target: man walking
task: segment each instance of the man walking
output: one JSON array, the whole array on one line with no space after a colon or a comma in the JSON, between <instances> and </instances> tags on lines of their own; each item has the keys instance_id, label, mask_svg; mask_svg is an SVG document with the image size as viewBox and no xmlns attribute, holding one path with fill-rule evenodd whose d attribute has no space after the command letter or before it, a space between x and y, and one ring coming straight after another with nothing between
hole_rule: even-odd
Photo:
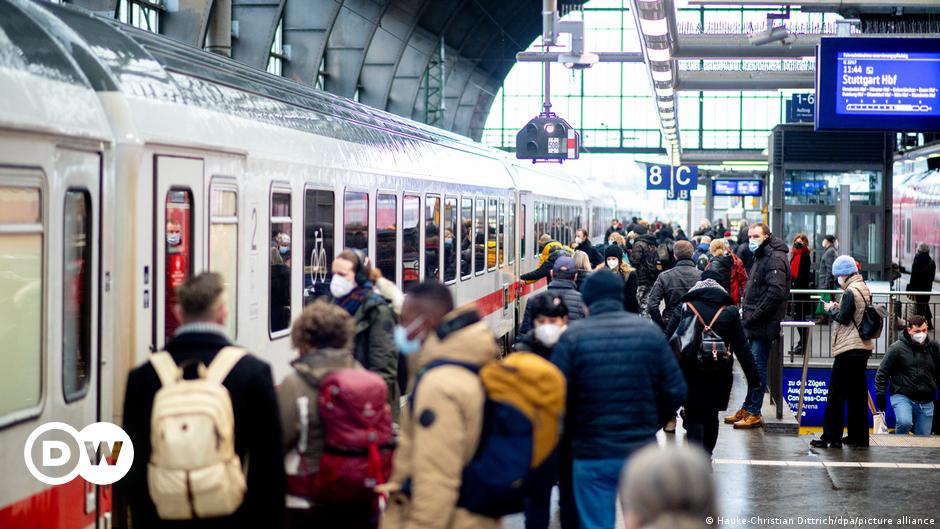
<instances>
[{"instance_id":1,"label":"man walking","mask_svg":"<svg viewBox=\"0 0 940 529\"><path fill-rule=\"evenodd\" d=\"M680 299L701 279L701 273L696 266L692 258L693 254L693 245L687 241L677 241L674 246L674 254L676 262L674 267L661 273L656 279L649 296L646 308L652 320L665 330L676 310L680 305ZM660 312L660 303L665 301L665 308Z\"/></svg>"}]
</instances>

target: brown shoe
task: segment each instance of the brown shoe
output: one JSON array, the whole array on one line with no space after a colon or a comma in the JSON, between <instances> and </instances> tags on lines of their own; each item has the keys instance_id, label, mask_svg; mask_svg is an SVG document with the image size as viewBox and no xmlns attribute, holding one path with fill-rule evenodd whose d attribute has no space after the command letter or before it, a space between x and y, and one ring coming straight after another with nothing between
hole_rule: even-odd
<instances>
[{"instance_id":1,"label":"brown shoe","mask_svg":"<svg viewBox=\"0 0 940 529\"><path fill-rule=\"evenodd\" d=\"M739 421L734 423L734 429L749 429L762 427L763 423L762 419L760 415L748 415L747 417Z\"/></svg>"},{"instance_id":2,"label":"brown shoe","mask_svg":"<svg viewBox=\"0 0 940 529\"><path fill-rule=\"evenodd\" d=\"M677 420L674 418L670 420L669 420L663 428L664 433L675 433L676 429Z\"/></svg>"},{"instance_id":3,"label":"brown shoe","mask_svg":"<svg viewBox=\"0 0 940 529\"><path fill-rule=\"evenodd\" d=\"M728 416L724 417L724 423L729 424L733 424L747 417L749 414L745 409L741 408L735 414Z\"/></svg>"}]
</instances>

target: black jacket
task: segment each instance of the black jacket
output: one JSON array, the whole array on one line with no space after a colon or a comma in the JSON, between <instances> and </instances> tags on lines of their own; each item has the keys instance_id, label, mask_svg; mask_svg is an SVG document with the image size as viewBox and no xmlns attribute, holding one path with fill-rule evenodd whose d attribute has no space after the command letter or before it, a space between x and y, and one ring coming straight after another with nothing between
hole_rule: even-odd
<instances>
[{"instance_id":1,"label":"black jacket","mask_svg":"<svg viewBox=\"0 0 940 529\"><path fill-rule=\"evenodd\" d=\"M779 337L781 320L785 317L789 292L790 277L787 246L781 239L771 235L754 253L754 262L750 270L743 302L743 325L749 339L757 339L772 340Z\"/></svg>"},{"instance_id":2,"label":"black jacket","mask_svg":"<svg viewBox=\"0 0 940 529\"><path fill-rule=\"evenodd\" d=\"M595 246L589 242L582 242L581 244L573 247L573 249L582 251L586 253L591 264L592 268L597 266L603 263L605 259L603 255L599 252Z\"/></svg>"},{"instance_id":3,"label":"black jacket","mask_svg":"<svg viewBox=\"0 0 940 529\"><path fill-rule=\"evenodd\" d=\"M520 275L520 279L524 281L536 281L547 277L551 282L550 273L556 260L561 256L571 256L571 253L562 246L558 246L555 250L551 251L545 261L536 269L524 274Z\"/></svg>"},{"instance_id":4,"label":"black jacket","mask_svg":"<svg viewBox=\"0 0 940 529\"><path fill-rule=\"evenodd\" d=\"M655 282L658 272L655 265L657 256L657 243L656 238L649 233L636 237L633 243L633 249L630 255L630 260L637 272L638 276L638 286L651 287Z\"/></svg>"},{"instance_id":5,"label":"black jacket","mask_svg":"<svg viewBox=\"0 0 940 529\"><path fill-rule=\"evenodd\" d=\"M585 315L581 295L576 286L574 280L568 279L554 279L548 286L545 293L538 295L556 295L561 297L564 301L568 308L569 313L568 315L569 321L583 318ZM518 332L523 335L532 329L532 324L531 305L527 303L523 320Z\"/></svg>"},{"instance_id":6,"label":"black jacket","mask_svg":"<svg viewBox=\"0 0 940 529\"><path fill-rule=\"evenodd\" d=\"M740 244L736 250L736 254L742 261L746 270L747 270L749 274L754 261L754 254L750 250L747 240L742 244Z\"/></svg>"},{"instance_id":7,"label":"black jacket","mask_svg":"<svg viewBox=\"0 0 940 529\"><path fill-rule=\"evenodd\" d=\"M726 291L730 293L731 280L734 263L733 257L729 254L720 256L716 256L709 254L708 262L705 269L719 274L721 278L716 280Z\"/></svg>"},{"instance_id":8,"label":"black jacket","mask_svg":"<svg viewBox=\"0 0 940 529\"><path fill-rule=\"evenodd\" d=\"M656 432L673 416L686 397L686 385L674 355L659 328L641 317L625 313L619 303L610 299L601 299L591 305L589 317L571 323L554 348L551 359L565 375L567 380L567 405L565 428L572 441L573 457L581 459L601 459L624 458L637 448L654 440Z\"/></svg>"},{"instance_id":9,"label":"black jacket","mask_svg":"<svg viewBox=\"0 0 940 529\"><path fill-rule=\"evenodd\" d=\"M910 275L910 281L907 287L907 291L931 291L933 288L933 284L936 273L936 265L934 261L927 253L917 252L912 263Z\"/></svg>"},{"instance_id":10,"label":"black jacket","mask_svg":"<svg viewBox=\"0 0 940 529\"><path fill-rule=\"evenodd\" d=\"M728 293L717 288L701 288L690 292L681 298L681 303L690 302L706 322L710 322L720 307L726 307L716 321L713 329L725 342L737 358L746 377L749 389L755 387L760 383L755 361L741 324L738 311ZM731 364L726 370L706 372L692 364L684 361L679 363L689 387L686 408L703 408L710 411L726 409L729 401L733 380ZM675 331L681 319L678 311L667 329L667 336L671 336Z\"/></svg>"},{"instance_id":11,"label":"black jacket","mask_svg":"<svg viewBox=\"0 0 940 529\"><path fill-rule=\"evenodd\" d=\"M897 341L889 347L879 367L875 377L876 395L881 396L886 395L886 385L890 381L891 394L901 394L916 402L933 402L936 398L938 385L940 385L940 348L936 342L930 339L923 345L915 343L905 329Z\"/></svg>"},{"instance_id":12,"label":"black jacket","mask_svg":"<svg viewBox=\"0 0 940 529\"><path fill-rule=\"evenodd\" d=\"M154 396L161 386L158 376L149 361L132 370L128 376L123 413L125 430L134 444L135 454L130 473L116 485L130 504L135 529L164 528L194 528L279 527L284 514L285 484L280 417L270 366L255 356L245 355L235 366L223 382L230 395L234 414L234 448L243 463L248 459L247 490L242 506L232 515L213 519L186 521L164 521L158 518L148 490L147 469L151 454L151 415ZM182 333L167 343L166 349L178 364L195 360L208 366L218 351L231 344L223 335L210 332Z\"/></svg>"},{"instance_id":13,"label":"black jacket","mask_svg":"<svg viewBox=\"0 0 940 529\"><path fill-rule=\"evenodd\" d=\"M647 310L652 320L665 330L672 317L674 312L680 304L680 300L701 277L701 273L691 259L681 259L672 269L662 272L657 278L647 300ZM665 301L665 308L660 312L660 301Z\"/></svg>"},{"instance_id":14,"label":"black jacket","mask_svg":"<svg viewBox=\"0 0 940 529\"><path fill-rule=\"evenodd\" d=\"M518 335L516 342L512 345L512 352L531 352L539 355L546 359L550 359L552 351L552 348L550 348L535 338L534 333L534 328L527 333Z\"/></svg>"}]
</instances>

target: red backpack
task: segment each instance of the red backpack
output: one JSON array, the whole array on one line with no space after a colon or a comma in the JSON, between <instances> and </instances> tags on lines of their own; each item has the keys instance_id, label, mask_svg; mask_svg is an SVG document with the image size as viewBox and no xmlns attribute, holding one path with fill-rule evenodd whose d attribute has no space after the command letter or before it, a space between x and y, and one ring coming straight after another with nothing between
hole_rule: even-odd
<instances>
[{"instance_id":1,"label":"red backpack","mask_svg":"<svg viewBox=\"0 0 940 529\"><path fill-rule=\"evenodd\" d=\"M743 295L748 279L748 275L743 262L737 255L732 252L731 254L733 261L733 265L730 286L731 290L730 294L734 303L739 304Z\"/></svg>"},{"instance_id":2,"label":"red backpack","mask_svg":"<svg viewBox=\"0 0 940 529\"><path fill-rule=\"evenodd\" d=\"M380 376L365 370L346 369L334 372L321 379L318 403L318 411L324 434L324 446L317 472L311 474L302 466L300 475L288 477L288 492L293 495L310 498L319 503L330 504L369 503L377 498L374 487L382 483L390 475L393 447L392 416L387 400L387 385Z\"/></svg>"}]
</instances>

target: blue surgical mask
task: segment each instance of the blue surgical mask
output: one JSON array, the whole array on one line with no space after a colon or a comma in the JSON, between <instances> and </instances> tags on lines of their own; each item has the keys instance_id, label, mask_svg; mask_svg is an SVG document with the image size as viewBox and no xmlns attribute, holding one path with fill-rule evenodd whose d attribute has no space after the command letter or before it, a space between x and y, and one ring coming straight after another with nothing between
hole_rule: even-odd
<instances>
[{"instance_id":1,"label":"blue surgical mask","mask_svg":"<svg viewBox=\"0 0 940 529\"><path fill-rule=\"evenodd\" d=\"M421 348L421 341L417 339L408 339L408 330L400 325L396 325L394 329L393 336L394 342L399 351L402 355L409 356L418 352Z\"/></svg>"},{"instance_id":2,"label":"blue surgical mask","mask_svg":"<svg viewBox=\"0 0 940 529\"><path fill-rule=\"evenodd\" d=\"M288 253L290 251L290 247L288 246L279 246L279 250L280 254L284 255Z\"/></svg>"},{"instance_id":3,"label":"blue surgical mask","mask_svg":"<svg viewBox=\"0 0 940 529\"><path fill-rule=\"evenodd\" d=\"M181 237L179 233L172 234L167 234L166 239L167 244L171 246L175 246L179 245L181 241Z\"/></svg>"},{"instance_id":4,"label":"blue surgical mask","mask_svg":"<svg viewBox=\"0 0 940 529\"><path fill-rule=\"evenodd\" d=\"M760 242L754 239L750 239L748 243L748 247L751 252L756 252L756 251L760 246Z\"/></svg>"}]
</instances>

